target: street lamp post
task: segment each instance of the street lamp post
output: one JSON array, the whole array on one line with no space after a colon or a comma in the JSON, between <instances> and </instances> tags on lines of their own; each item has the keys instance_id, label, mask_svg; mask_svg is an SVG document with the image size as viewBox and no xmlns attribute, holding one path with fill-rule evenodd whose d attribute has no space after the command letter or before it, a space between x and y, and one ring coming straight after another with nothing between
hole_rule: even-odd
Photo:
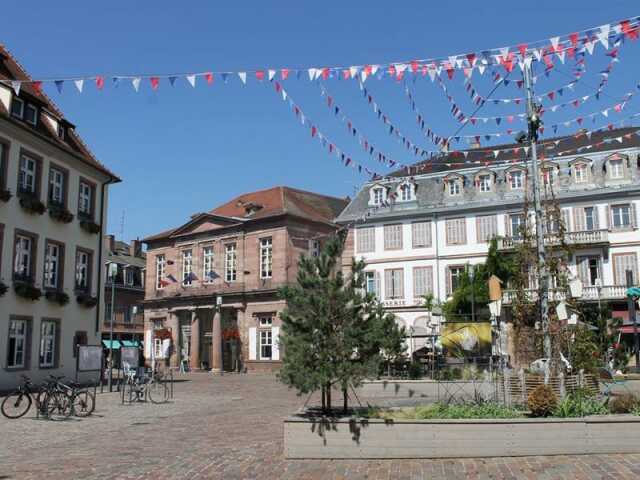
<instances>
[{"instance_id":1,"label":"street lamp post","mask_svg":"<svg viewBox=\"0 0 640 480\"><path fill-rule=\"evenodd\" d=\"M112 391L113 351L114 310L115 308L115 278L117 274L117 263L109 263L108 275L111 282L111 303L110 314L109 337L109 359L108 366L109 370L108 381L108 389L110 393Z\"/></svg>"}]
</instances>

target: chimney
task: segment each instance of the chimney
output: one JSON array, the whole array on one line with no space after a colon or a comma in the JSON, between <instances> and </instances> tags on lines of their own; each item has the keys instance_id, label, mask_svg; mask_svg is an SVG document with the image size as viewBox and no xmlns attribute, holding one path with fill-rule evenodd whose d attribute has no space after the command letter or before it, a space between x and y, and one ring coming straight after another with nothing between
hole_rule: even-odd
<instances>
[{"instance_id":1,"label":"chimney","mask_svg":"<svg viewBox=\"0 0 640 480\"><path fill-rule=\"evenodd\" d=\"M139 239L132 240L130 244L130 255L133 257L141 257L142 251L142 243Z\"/></svg>"},{"instance_id":2,"label":"chimney","mask_svg":"<svg viewBox=\"0 0 640 480\"><path fill-rule=\"evenodd\" d=\"M104 247L107 252L113 252L115 249L115 236L110 234L109 235L105 235L104 240Z\"/></svg>"}]
</instances>

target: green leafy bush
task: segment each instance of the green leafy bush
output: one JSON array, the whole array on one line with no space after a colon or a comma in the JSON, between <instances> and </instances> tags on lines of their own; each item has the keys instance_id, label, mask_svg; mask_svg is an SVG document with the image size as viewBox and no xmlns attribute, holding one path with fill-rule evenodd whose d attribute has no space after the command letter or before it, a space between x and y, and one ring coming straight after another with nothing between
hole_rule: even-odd
<instances>
[{"instance_id":1,"label":"green leafy bush","mask_svg":"<svg viewBox=\"0 0 640 480\"><path fill-rule=\"evenodd\" d=\"M547 385L538 385L529 395L527 405L533 417L545 417L551 414L557 405L557 397L552 388Z\"/></svg>"},{"instance_id":2,"label":"green leafy bush","mask_svg":"<svg viewBox=\"0 0 640 480\"><path fill-rule=\"evenodd\" d=\"M408 370L408 374L409 378L414 380L422 378L422 377L424 373L424 368L421 362L413 360L409 365Z\"/></svg>"},{"instance_id":3,"label":"green leafy bush","mask_svg":"<svg viewBox=\"0 0 640 480\"><path fill-rule=\"evenodd\" d=\"M608 406L611 413L617 414L621 414L630 413L636 408L640 408L640 398L634 394L628 393L624 393L626 394L617 395L613 397Z\"/></svg>"},{"instance_id":4,"label":"green leafy bush","mask_svg":"<svg viewBox=\"0 0 640 480\"><path fill-rule=\"evenodd\" d=\"M496 419L519 418L523 416L523 412L514 408L508 407L501 404L490 402L485 403L471 404L448 404L438 403L419 406L412 408L390 409L370 409L368 413L371 418L393 419L397 420L402 419Z\"/></svg>"},{"instance_id":5,"label":"green leafy bush","mask_svg":"<svg viewBox=\"0 0 640 480\"><path fill-rule=\"evenodd\" d=\"M592 415L600 415L609 413L607 406L592 395L582 390L577 391L569 394L557 405L553 412L554 416L563 418L578 417L582 417Z\"/></svg>"}]
</instances>

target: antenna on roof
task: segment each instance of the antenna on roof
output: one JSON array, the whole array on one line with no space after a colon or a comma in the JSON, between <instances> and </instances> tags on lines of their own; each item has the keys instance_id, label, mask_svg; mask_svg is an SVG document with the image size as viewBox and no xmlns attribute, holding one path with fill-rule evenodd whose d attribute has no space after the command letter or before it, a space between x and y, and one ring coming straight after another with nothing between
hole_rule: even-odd
<instances>
[{"instance_id":1,"label":"antenna on roof","mask_svg":"<svg viewBox=\"0 0 640 480\"><path fill-rule=\"evenodd\" d=\"M124 234L125 216L125 211L124 208L121 215L120 228L120 238L123 242L124 240Z\"/></svg>"}]
</instances>

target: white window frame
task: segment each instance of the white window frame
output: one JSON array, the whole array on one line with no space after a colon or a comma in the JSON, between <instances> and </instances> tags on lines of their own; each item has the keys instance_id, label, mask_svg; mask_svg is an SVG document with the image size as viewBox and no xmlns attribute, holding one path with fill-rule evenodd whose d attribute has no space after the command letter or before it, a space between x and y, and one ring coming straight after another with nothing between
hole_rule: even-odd
<instances>
[{"instance_id":1,"label":"white window frame","mask_svg":"<svg viewBox=\"0 0 640 480\"><path fill-rule=\"evenodd\" d=\"M193 253L191 249L187 249L182 251L182 286L191 286L193 282L192 281L193 279L191 274L193 273Z\"/></svg>"},{"instance_id":2,"label":"white window frame","mask_svg":"<svg viewBox=\"0 0 640 480\"><path fill-rule=\"evenodd\" d=\"M488 173L484 174L482 174L478 175L478 188L479 192L484 193L490 193L492 190L492 175Z\"/></svg>"},{"instance_id":3,"label":"white window frame","mask_svg":"<svg viewBox=\"0 0 640 480\"><path fill-rule=\"evenodd\" d=\"M459 285L454 289L454 277L458 284L460 280L460 276L464 274L465 268L464 266L457 265L447 266L448 278L448 283L449 295L453 294ZM454 271L458 273L454 275Z\"/></svg>"},{"instance_id":4,"label":"white window frame","mask_svg":"<svg viewBox=\"0 0 640 480\"><path fill-rule=\"evenodd\" d=\"M15 248L14 271L13 269L14 274L24 277L30 277L33 271L32 267L33 239L32 237L18 234L15 240L16 244Z\"/></svg>"},{"instance_id":5,"label":"white window frame","mask_svg":"<svg viewBox=\"0 0 640 480\"><path fill-rule=\"evenodd\" d=\"M382 205L385 199L384 191L384 187L374 187L372 190L372 194L373 204L376 205Z\"/></svg>"},{"instance_id":6,"label":"white window frame","mask_svg":"<svg viewBox=\"0 0 640 480\"><path fill-rule=\"evenodd\" d=\"M80 212L89 215L91 214L92 198L92 187L86 182L80 180L79 187L79 204L78 208Z\"/></svg>"},{"instance_id":7,"label":"white window frame","mask_svg":"<svg viewBox=\"0 0 640 480\"><path fill-rule=\"evenodd\" d=\"M22 368L26 367L28 347L27 349L28 329L27 321L20 319L10 319L9 324L9 332L7 348L7 353L11 352L9 346L13 338L15 347L13 354L13 358L9 357L7 359L7 368ZM17 328L18 324L22 326L21 331ZM21 361L18 363L18 356L21 355ZM16 347L20 342L20 348Z\"/></svg>"},{"instance_id":8,"label":"white window frame","mask_svg":"<svg viewBox=\"0 0 640 480\"><path fill-rule=\"evenodd\" d=\"M156 290L160 290L164 289L164 280L166 268L166 258L164 254L156 255L155 261L156 267Z\"/></svg>"},{"instance_id":9,"label":"white window frame","mask_svg":"<svg viewBox=\"0 0 640 480\"><path fill-rule=\"evenodd\" d=\"M51 320L42 320L41 324L40 335L39 366L42 368L49 368L55 366L56 335L57 323Z\"/></svg>"},{"instance_id":10,"label":"white window frame","mask_svg":"<svg viewBox=\"0 0 640 480\"><path fill-rule=\"evenodd\" d=\"M133 286L135 282L135 278L134 274L135 272L133 268L134 267L127 267L125 270L125 284L129 286Z\"/></svg>"},{"instance_id":11,"label":"white window frame","mask_svg":"<svg viewBox=\"0 0 640 480\"><path fill-rule=\"evenodd\" d=\"M364 271L365 281L365 292L373 294L377 298L379 298L379 290L378 273L375 271Z\"/></svg>"},{"instance_id":12,"label":"white window frame","mask_svg":"<svg viewBox=\"0 0 640 480\"><path fill-rule=\"evenodd\" d=\"M272 278L273 272L273 242L271 237L260 238L260 279L268 279Z\"/></svg>"},{"instance_id":13,"label":"white window frame","mask_svg":"<svg viewBox=\"0 0 640 480\"><path fill-rule=\"evenodd\" d=\"M480 243L489 243L493 238L497 236L497 216L494 214L490 215L480 215L476 217L477 219L476 223L477 231L477 241Z\"/></svg>"},{"instance_id":14,"label":"white window frame","mask_svg":"<svg viewBox=\"0 0 640 480\"><path fill-rule=\"evenodd\" d=\"M44 280L44 288L57 289L59 285L60 263L62 255L61 246L57 244L48 242L45 249Z\"/></svg>"},{"instance_id":15,"label":"white window frame","mask_svg":"<svg viewBox=\"0 0 640 480\"><path fill-rule=\"evenodd\" d=\"M225 281L229 283L237 281L237 258L236 243L229 243L225 245Z\"/></svg>"},{"instance_id":16,"label":"white window frame","mask_svg":"<svg viewBox=\"0 0 640 480\"><path fill-rule=\"evenodd\" d=\"M611 223L613 229L624 229L631 228L633 224L632 219L632 214L633 210L630 204L623 204L619 205L611 205ZM618 225L615 224L616 220L616 216L621 222L624 218L625 214L628 220L628 223L622 223L622 222ZM626 214L622 210L626 208ZM616 209L619 212L616 215Z\"/></svg>"},{"instance_id":17,"label":"white window frame","mask_svg":"<svg viewBox=\"0 0 640 480\"><path fill-rule=\"evenodd\" d=\"M408 182L402 182L398 188L399 193L400 201L407 202L411 201L415 199L414 190L414 185Z\"/></svg>"},{"instance_id":18,"label":"white window frame","mask_svg":"<svg viewBox=\"0 0 640 480\"><path fill-rule=\"evenodd\" d=\"M213 246L204 246L203 249L203 283L213 283L214 266L215 254Z\"/></svg>"},{"instance_id":19,"label":"white window frame","mask_svg":"<svg viewBox=\"0 0 640 480\"><path fill-rule=\"evenodd\" d=\"M65 181L65 176L64 172L52 166L49 171L49 200L56 203L62 204L64 203Z\"/></svg>"},{"instance_id":20,"label":"white window frame","mask_svg":"<svg viewBox=\"0 0 640 480\"><path fill-rule=\"evenodd\" d=\"M508 214L509 218L509 229L510 227L509 237L517 239L522 238L522 233L520 232L520 228L525 222L524 214L520 214L514 213L516 214ZM516 228L514 228L514 218L519 218L518 224Z\"/></svg>"},{"instance_id":21,"label":"white window frame","mask_svg":"<svg viewBox=\"0 0 640 480\"><path fill-rule=\"evenodd\" d=\"M573 165L574 179L575 184L581 184L589 182L589 167L586 163L580 162Z\"/></svg>"},{"instance_id":22,"label":"white window frame","mask_svg":"<svg viewBox=\"0 0 640 480\"><path fill-rule=\"evenodd\" d=\"M23 153L20 158L19 185L22 191L33 193L37 191L36 185L37 177L37 168L38 170L37 160Z\"/></svg>"},{"instance_id":23,"label":"white window frame","mask_svg":"<svg viewBox=\"0 0 640 480\"><path fill-rule=\"evenodd\" d=\"M466 221L466 217L461 217L457 218L445 219L445 227L446 245L465 245L467 242Z\"/></svg>"},{"instance_id":24,"label":"white window frame","mask_svg":"<svg viewBox=\"0 0 640 480\"><path fill-rule=\"evenodd\" d=\"M384 250L402 250L403 246L403 224L388 224L383 226L384 246Z\"/></svg>"},{"instance_id":25,"label":"white window frame","mask_svg":"<svg viewBox=\"0 0 640 480\"><path fill-rule=\"evenodd\" d=\"M433 266L418 266L413 268L413 298L418 299L424 297L425 295L433 293ZM421 290L425 290L422 293Z\"/></svg>"},{"instance_id":26,"label":"white window frame","mask_svg":"<svg viewBox=\"0 0 640 480\"><path fill-rule=\"evenodd\" d=\"M154 346L153 344L154 349L153 351L155 359L159 359L164 358L163 351L163 339L155 337L154 338Z\"/></svg>"},{"instance_id":27,"label":"white window frame","mask_svg":"<svg viewBox=\"0 0 640 480\"><path fill-rule=\"evenodd\" d=\"M22 99L14 95L12 99L12 103L10 107L11 111L11 115L17 118L23 119L24 115L25 103ZM13 104L20 105L20 113L18 114L13 112Z\"/></svg>"},{"instance_id":28,"label":"white window frame","mask_svg":"<svg viewBox=\"0 0 640 480\"><path fill-rule=\"evenodd\" d=\"M509 182L510 190L522 190L524 183L524 172L521 170L514 170L509 173Z\"/></svg>"},{"instance_id":29,"label":"white window frame","mask_svg":"<svg viewBox=\"0 0 640 480\"><path fill-rule=\"evenodd\" d=\"M272 328L265 329L258 329L259 341L259 350L260 360L272 360L273 356L273 337ZM264 356L263 352L263 348L268 348L269 354Z\"/></svg>"},{"instance_id":30,"label":"white window frame","mask_svg":"<svg viewBox=\"0 0 640 480\"><path fill-rule=\"evenodd\" d=\"M32 125L36 126L37 125L38 117L38 108L32 104L28 103L27 103L24 110L24 120ZM28 113L31 109L33 112L33 119L29 119L29 115Z\"/></svg>"},{"instance_id":31,"label":"white window frame","mask_svg":"<svg viewBox=\"0 0 640 480\"><path fill-rule=\"evenodd\" d=\"M89 253L82 251L76 251L76 273L75 284L76 288L84 290L87 289L88 291L89 283Z\"/></svg>"},{"instance_id":32,"label":"white window frame","mask_svg":"<svg viewBox=\"0 0 640 480\"><path fill-rule=\"evenodd\" d=\"M449 196L452 197L460 196L462 192L462 180L456 176L455 178L451 178L447 180L447 191Z\"/></svg>"},{"instance_id":33,"label":"white window frame","mask_svg":"<svg viewBox=\"0 0 640 480\"><path fill-rule=\"evenodd\" d=\"M412 223L412 248L430 248L432 245L431 229L432 230L430 219L429 221L421 221Z\"/></svg>"},{"instance_id":34,"label":"white window frame","mask_svg":"<svg viewBox=\"0 0 640 480\"><path fill-rule=\"evenodd\" d=\"M321 247L320 244L320 240L316 239L310 239L308 244L309 254L312 258L315 258L320 256Z\"/></svg>"},{"instance_id":35,"label":"white window frame","mask_svg":"<svg viewBox=\"0 0 640 480\"><path fill-rule=\"evenodd\" d=\"M623 179L625 176L624 159L620 158L609 159L609 179ZM616 166L614 169L614 165Z\"/></svg>"},{"instance_id":36,"label":"white window frame","mask_svg":"<svg viewBox=\"0 0 640 480\"><path fill-rule=\"evenodd\" d=\"M385 299L392 300L404 299L405 292L404 291L404 268L392 268L385 270Z\"/></svg>"}]
</instances>

